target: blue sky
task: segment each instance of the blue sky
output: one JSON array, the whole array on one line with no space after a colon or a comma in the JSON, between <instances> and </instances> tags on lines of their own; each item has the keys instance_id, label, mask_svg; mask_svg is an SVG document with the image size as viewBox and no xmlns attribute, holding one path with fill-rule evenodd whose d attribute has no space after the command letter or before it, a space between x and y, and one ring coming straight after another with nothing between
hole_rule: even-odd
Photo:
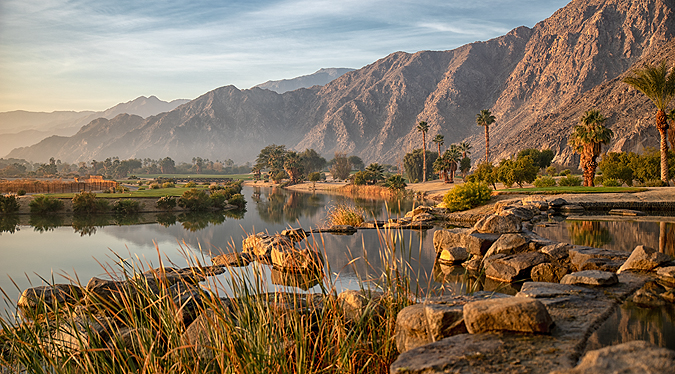
<instances>
[{"instance_id":1,"label":"blue sky","mask_svg":"<svg viewBox=\"0 0 675 374\"><path fill-rule=\"evenodd\" d=\"M312 73L320 68L335 67L360 68L395 51L446 50L479 40L485 40L501 35L518 26L525 25L531 27L565 5L568 0L338 0L248 0L244 1L106 0L0 0L0 112L20 109L35 111L71 110L101 110L143 95L157 95L160 99L193 98L217 87L232 84L242 89L270 80L289 78Z\"/></svg>"}]
</instances>

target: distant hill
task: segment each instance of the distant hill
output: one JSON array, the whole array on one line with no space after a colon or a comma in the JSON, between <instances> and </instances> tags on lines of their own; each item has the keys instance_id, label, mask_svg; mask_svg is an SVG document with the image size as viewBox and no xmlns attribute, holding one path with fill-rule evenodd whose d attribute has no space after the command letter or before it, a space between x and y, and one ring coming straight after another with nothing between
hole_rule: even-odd
<instances>
[{"instance_id":1,"label":"distant hill","mask_svg":"<svg viewBox=\"0 0 675 374\"><path fill-rule=\"evenodd\" d=\"M281 94L286 92L295 90L301 88L308 88L316 85L323 86L346 73L356 69L344 68L323 68L312 74L289 79L270 81L254 86L254 87L271 90Z\"/></svg>"},{"instance_id":2,"label":"distant hill","mask_svg":"<svg viewBox=\"0 0 675 374\"><path fill-rule=\"evenodd\" d=\"M196 156L213 159L230 158L238 163L254 160L261 147L274 143L298 150L312 148L327 157L343 152L360 156L365 162L398 163L406 153L421 146L421 136L415 129L416 122L427 121L430 127L428 139L443 133L446 146L467 139L472 143L474 163L484 154L483 129L475 124L476 114L483 109L490 109L498 120L490 129L491 162L509 156L524 148L551 148L557 151L556 161L574 163L575 159L566 144L568 134L586 109L599 108L616 135L608 148L639 151L648 146L659 146L652 126L654 110L651 102L618 80L628 71L647 62L666 58L675 62L675 3L662 0L575 0L532 28L519 27L500 37L446 51L396 52L360 69L346 73L324 85L298 89L281 94L259 87L243 90L228 86L215 89L173 110L140 121L116 117L105 123L92 123L91 134L108 134L104 144L84 133L74 136L59 148L40 144L11 151L10 157L43 160L53 156L69 162L110 157L171 157L178 161L187 161ZM109 131L118 127L130 130L125 133Z\"/></svg>"},{"instance_id":3,"label":"distant hill","mask_svg":"<svg viewBox=\"0 0 675 374\"><path fill-rule=\"evenodd\" d=\"M98 118L111 119L122 113L133 114L144 118L164 112L170 111L183 104L190 101L186 99L179 99L169 102L163 101L154 96L147 97L141 96L128 102L118 104L104 111L97 112L91 111L57 111L48 113L44 112L14 111L0 113L0 155L5 155L13 149L34 144L45 138L52 136L68 137L76 134L81 127Z\"/></svg>"}]
</instances>

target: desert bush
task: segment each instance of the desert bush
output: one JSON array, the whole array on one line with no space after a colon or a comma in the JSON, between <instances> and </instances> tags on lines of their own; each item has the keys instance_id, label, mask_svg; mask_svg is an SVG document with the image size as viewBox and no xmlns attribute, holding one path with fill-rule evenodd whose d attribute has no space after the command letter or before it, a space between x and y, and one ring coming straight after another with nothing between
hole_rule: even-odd
<instances>
[{"instance_id":1,"label":"desert bush","mask_svg":"<svg viewBox=\"0 0 675 374\"><path fill-rule=\"evenodd\" d=\"M397 193L403 191L404 191L407 186L404 179L401 175L392 175L392 176L388 178L385 184L385 186L391 190L392 192Z\"/></svg>"},{"instance_id":2,"label":"desert bush","mask_svg":"<svg viewBox=\"0 0 675 374\"><path fill-rule=\"evenodd\" d=\"M115 189L116 192L121 193L128 192L129 190L129 188L120 184L121 185L116 186Z\"/></svg>"},{"instance_id":3,"label":"desert bush","mask_svg":"<svg viewBox=\"0 0 675 374\"><path fill-rule=\"evenodd\" d=\"M6 195L0 195L0 213L7 214L15 213L19 211L20 205L16 198L16 196L11 194Z\"/></svg>"},{"instance_id":4,"label":"desert bush","mask_svg":"<svg viewBox=\"0 0 675 374\"><path fill-rule=\"evenodd\" d=\"M565 169L561 171L560 174L561 175L568 176L572 174L570 173L572 173L570 169Z\"/></svg>"},{"instance_id":5,"label":"desert bush","mask_svg":"<svg viewBox=\"0 0 675 374\"><path fill-rule=\"evenodd\" d=\"M161 186L157 183L151 183L150 185L149 183L149 188L152 189L159 189L160 187Z\"/></svg>"},{"instance_id":6,"label":"desert bush","mask_svg":"<svg viewBox=\"0 0 675 374\"><path fill-rule=\"evenodd\" d=\"M232 195L229 191L225 190L216 190L210 194L211 204L214 207L218 209L222 209L227 205L228 201Z\"/></svg>"},{"instance_id":7,"label":"desert bush","mask_svg":"<svg viewBox=\"0 0 675 374\"><path fill-rule=\"evenodd\" d=\"M568 187L573 186L581 186L582 182L582 178L572 175L567 175L566 177L560 178L558 182L559 186L564 186Z\"/></svg>"},{"instance_id":8,"label":"desert bush","mask_svg":"<svg viewBox=\"0 0 675 374\"><path fill-rule=\"evenodd\" d=\"M468 182L464 184L456 186L446 193L443 199L446 208L453 212L470 209L485 203L490 200L491 193L487 184L480 182Z\"/></svg>"},{"instance_id":9,"label":"desert bush","mask_svg":"<svg viewBox=\"0 0 675 374\"><path fill-rule=\"evenodd\" d=\"M102 213L108 211L110 208L108 201L104 199L97 199L95 193L91 192L84 191L74 195L72 200L73 212L78 213Z\"/></svg>"},{"instance_id":10,"label":"desert bush","mask_svg":"<svg viewBox=\"0 0 675 374\"><path fill-rule=\"evenodd\" d=\"M545 169L547 174L552 177L556 176L557 174L557 170L555 166L550 166Z\"/></svg>"},{"instance_id":11,"label":"desert bush","mask_svg":"<svg viewBox=\"0 0 675 374\"><path fill-rule=\"evenodd\" d=\"M26 195L26 191L24 189L20 189L17 191L17 195L20 196L24 196Z\"/></svg>"},{"instance_id":12,"label":"desert bush","mask_svg":"<svg viewBox=\"0 0 675 374\"><path fill-rule=\"evenodd\" d=\"M136 190L141 191L143 191L147 189L144 187L140 187Z\"/></svg>"},{"instance_id":13,"label":"desert bush","mask_svg":"<svg viewBox=\"0 0 675 374\"><path fill-rule=\"evenodd\" d=\"M41 195L35 197L29 204L31 214L32 213L37 213L41 214L48 213L53 213L63 209L65 204L60 200L55 198Z\"/></svg>"},{"instance_id":14,"label":"desert bush","mask_svg":"<svg viewBox=\"0 0 675 374\"><path fill-rule=\"evenodd\" d=\"M194 211L200 211L207 210L211 208L212 201L209 196L205 191L201 190L193 189L184 192L178 200L178 204L180 207Z\"/></svg>"},{"instance_id":15,"label":"desert bush","mask_svg":"<svg viewBox=\"0 0 675 374\"><path fill-rule=\"evenodd\" d=\"M234 194L228 201L229 203L238 207L239 208L244 208L246 205L246 201L245 197L241 194Z\"/></svg>"},{"instance_id":16,"label":"desert bush","mask_svg":"<svg viewBox=\"0 0 675 374\"><path fill-rule=\"evenodd\" d=\"M188 181L185 185L186 188L195 188L197 186L196 182L192 181Z\"/></svg>"},{"instance_id":17,"label":"desert bush","mask_svg":"<svg viewBox=\"0 0 675 374\"><path fill-rule=\"evenodd\" d=\"M664 187L668 185L660 179L650 179L652 180L648 180L643 183L640 183L640 186L643 187Z\"/></svg>"},{"instance_id":18,"label":"desert bush","mask_svg":"<svg viewBox=\"0 0 675 374\"><path fill-rule=\"evenodd\" d=\"M175 188L175 183L171 182L166 182L162 183L162 188Z\"/></svg>"},{"instance_id":19,"label":"desert bush","mask_svg":"<svg viewBox=\"0 0 675 374\"><path fill-rule=\"evenodd\" d=\"M601 184L606 187L618 187L622 185L622 183L612 178L603 178Z\"/></svg>"},{"instance_id":20,"label":"desert bush","mask_svg":"<svg viewBox=\"0 0 675 374\"><path fill-rule=\"evenodd\" d=\"M167 195L159 198L156 203L156 207L159 209L164 210L171 210L175 208L177 204L176 198L172 196Z\"/></svg>"},{"instance_id":21,"label":"desert bush","mask_svg":"<svg viewBox=\"0 0 675 374\"><path fill-rule=\"evenodd\" d=\"M329 225L348 225L356 227L363 223L365 219L365 214L363 210L359 208L348 205L340 204L335 206L328 209L327 219L326 219Z\"/></svg>"},{"instance_id":22,"label":"desert bush","mask_svg":"<svg viewBox=\"0 0 675 374\"><path fill-rule=\"evenodd\" d=\"M132 214L140 212L140 202L136 200L127 199L123 199L118 201L113 204L112 209L116 214Z\"/></svg>"},{"instance_id":23,"label":"desert bush","mask_svg":"<svg viewBox=\"0 0 675 374\"><path fill-rule=\"evenodd\" d=\"M539 176L533 183L535 187L539 188L548 187L552 187L556 186L556 182L555 179L550 176Z\"/></svg>"}]
</instances>

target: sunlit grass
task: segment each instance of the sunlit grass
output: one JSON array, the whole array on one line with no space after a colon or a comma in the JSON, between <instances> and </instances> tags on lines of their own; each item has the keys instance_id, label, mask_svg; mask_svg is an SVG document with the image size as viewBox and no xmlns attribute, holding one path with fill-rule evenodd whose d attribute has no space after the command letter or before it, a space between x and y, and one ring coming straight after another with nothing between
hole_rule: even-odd
<instances>
[{"instance_id":1,"label":"sunlit grass","mask_svg":"<svg viewBox=\"0 0 675 374\"><path fill-rule=\"evenodd\" d=\"M149 189L138 191L130 191L123 193L108 193L98 192L96 195L97 198L104 198L115 199L135 197L159 198L165 196L174 196L179 197L186 191L190 190L192 188L180 187L176 187L174 188L169 188ZM45 194L45 195L57 198L72 198L76 193L66 193L64 194ZM193 188L200 188L204 189L209 187L200 185L199 185Z\"/></svg>"},{"instance_id":2,"label":"sunlit grass","mask_svg":"<svg viewBox=\"0 0 675 374\"><path fill-rule=\"evenodd\" d=\"M519 188L503 189L496 191L496 194L520 193L529 194L547 194L570 193L630 193L643 192L648 190L647 188L629 187L605 187L601 186L597 187L569 186L543 187L539 188L535 187L529 188Z\"/></svg>"},{"instance_id":3,"label":"sunlit grass","mask_svg":"<svg viewBox=\"0 0 675 374\"><path fill-rule=\"evenodd\" d=\"M338 225L348 225L357 227L365 221L365 212L360 208L354 206L342 204L341 204L328 208L326 220L329 226Z\"/></svg>"}]
</instances>

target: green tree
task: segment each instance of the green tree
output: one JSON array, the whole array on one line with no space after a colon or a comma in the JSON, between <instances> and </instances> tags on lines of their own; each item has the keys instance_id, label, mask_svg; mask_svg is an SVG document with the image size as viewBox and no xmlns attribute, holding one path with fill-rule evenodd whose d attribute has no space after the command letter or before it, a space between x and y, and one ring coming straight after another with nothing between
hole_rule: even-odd
<instances>
[{"instance_id":1,"label":"green tree","mask_svg":"<svg viewBox=\"0 0 675 374\"><path fill-rule=\"evenodd\" d=\"M304 169L301 158L299 154L293 151L290 151L286 153L283 166L284 169L289 176L290 179L293 184L297 183L303 175Z\"/></svg>"},{"instance_id":2,"label":"green tree","mask_svg":"<svg viewBox=\"0 0 675 374\"><path fill-rule=\"evenodd\" d=\"M496 118L492 115L490 111L485 109L477 114L476 122L478 126L483 126L485 130L485 161L488 162L489 160L489 126L495 122Z\"/></svg>"},{"instance_id":3,"label":"green tree","mask_svg":"<svg viewBox=\"0 0 675 374\"><path fill-rule=\"evenodd\" d=\"M402 176L397 174L398 175L393 175L387 179L386 183L385 181L385 186L394 192L399 192L404 190L407 186Z\"/></svg>"},{"instance_id":4,"label":"green tree","mask_svg":"<svg viewBox=\"0 0 675 374\"><path fill-rule=\"evenodd\" d=\"M496 168L489 162L484 162L479 164L473 174L474 178L476 182L484 182L489 185L491 184L496 191L496 180L497 182Z\"/></svg>"},{"instance_id":5,"label":"green tree","mask_svg":"<svg viewBox=\"0 0 675 374\"><path fill-rule=\"evenodd\" d=\"M613 136L613 132L604 126L605 117L596 110L590 110L585 112L580 121L580 125L575 126L573 132L570 136L568 143L575 151L581 155L581 160L580 164L584 171L584 186L594 186L595 173L597 166L597 158L601 152L601 145L609 142Z\"/></svg>"},{"instance_id":6,"label":"green tree","mask_svg":"<svg viewBox=\"0 0 675 374\"><path fill-rule=\"evenodd\" d=\"M444 143L444 136L440 134L437 134L432 141L433 142L437 144L438 148L438 154L441 155L441 147Z\"/></svg>"},{"instance_id":7,"label":"green tree","mask_svg":"<svg viewBox=\"0 0 675 374\"><path fill-rule=\"evenodd\" d=\"M429 128L428 123L424 121L420 121L416 127L417 131L422 133L423 137L423 164L422 182L426 182L427 178L427 173L426 150L426 133L428 132Z\"/></svg>"},{"instance_id":8,"label":"green tree","mask_svg":"<svg viewBox=\"0 0 675 374\"><path fill-rule=\"evenodd\" d=\"M378 163L372 163L364 170L370 173L369 177L369 181L373 184L375 184L380 181L384 179L383 172L384 174L384 167Z\"/></svg>"},{"instance_id":9,"label":"green tree","mask_svg":"<svg viewBox=\"0 0 675 374\"><path fill-rule=\"evenodd\" d=\"M365 165L361 158L357 156L353 155L348 157L348 160L350 164L352 169L356 170L363 171L365 167Z\"/></svg>"},{"instance_id":10,"label":"green tree","mask_svg":"<svg viewBox=\"0 0 675 374\"><path fill-rule=\"evenodd\" d=\"M305 174L308 175L314 172L317 172L321 170L326 166L327 162L322 156L313 149L307 149L300 154L301 162L302 162Z\"/></svg>"},{"instance_id":11,"label":"green tree","mask_svg":"<svg viewBox=\"0 0 675 374\"><path fill-rule=\"evenodd\" d=\"M334 180L344 180L348 178L351 171L351 165L345 153L336 152L334 156L333 160L331 160L331 166L330 170Z\"/></svg>"},{"instance_id":12,"label":"green tree","mask_svg":"<svg viewBox=\"0 0 675 374\"><path fill-rule=\"evenodd\" d=\"M462 157L466 159L471 152L472 146L467 142L461 142L458 146L460 151L462 152Z\"/></svg>"},{"instance_id":13,"label":"green tree","mask_svg":"<svg viewBox=\"0 0 675 374\"><path fill-rule=\"evenodd\" d=\"M668 135L668 124L666 112L667 106L675 96L675 73L672 68L668 69L665 59L658 66L648 65L632 72L632 74L624 78L623 81L633 87L645 94L655 105L657 109L655 124L660 134L660 158L661 180L668 185L668 164L667 155L668 147L667 143Z\"/></svg>"},{"instance_id":14,"label":"green tree","mask_svg":"<svg viewBox=\"0 0 675 374\"><path fill-rule=\"evenodd\" d=\"M471 159L468 157L464 157L460 160L460 164L459 169L462 173L463 178L467 178L466 177L471 168Z\"/></svg>"},{"instance_id":15,"label":"green tree","mask_svg":"<svg viewBox=\"0 0 675 374\"><path fill-rule=\"evenodd\" d=\"M532 159L534 165L541 169L549 167L552 161L555 156L555 152L549 149L547 149L540 151L536 149L530 148L519 151L517 155L518 159L528 156Z\"/></svg>"},{"instance_id":16,"label":"green tree","mask_svg":"<svg viewBox=\"0 0 675 374\"><path fill-rule=\"evenodd\" d=\"M170 174L175 173L175 162L169 157L165 157L165 158L161 160L159 166L162 174ZM104 163L104 167L107 175L108 172L108 168L112 168L112 163L108 157ZM107 166L109 162L110 164L111 165Z\"/></svg>"},{"instance_id":17,"label":"green tree","mask_svg":"<svg viewBox=\"0 0 675 374\"><path fill-rule=\"evenodd\" d=\"M417 149L412 152L405 155L403 162L405 171L409 181L422 180L425 169L427 173L426 178L427 179L433 174L433 164L438 157L437 152L427 152L426 163L423 168L424 156L422 149Z\"/></svg>"}]
</instances>

